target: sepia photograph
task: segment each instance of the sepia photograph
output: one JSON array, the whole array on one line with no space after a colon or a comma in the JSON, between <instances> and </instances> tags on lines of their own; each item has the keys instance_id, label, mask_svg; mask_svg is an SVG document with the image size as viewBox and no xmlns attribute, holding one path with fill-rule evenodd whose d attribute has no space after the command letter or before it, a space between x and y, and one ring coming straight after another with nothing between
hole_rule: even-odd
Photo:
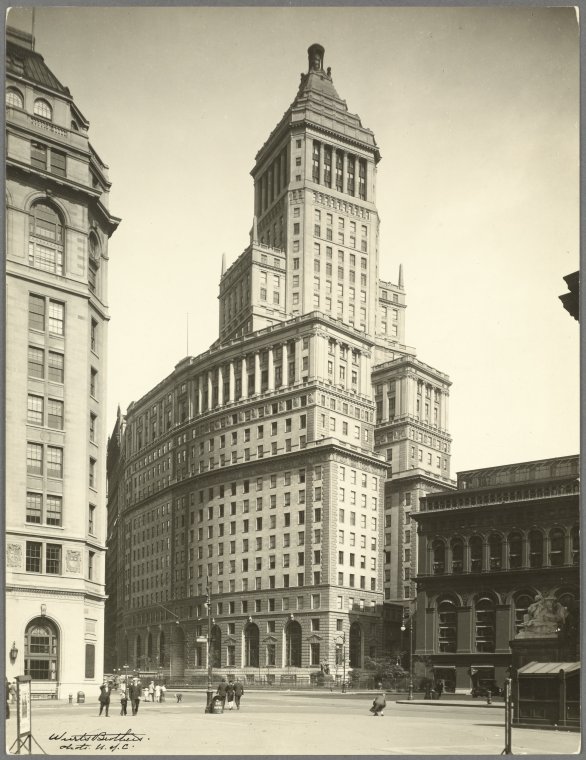
<instances>
[{"instance_id":1,"label":"sepia photograph","mask_svg":"<svg viewBox=\"0 0 586 760\"><path fill-rule=\"evenodd\" d=\"M5 681L4 754L171 756L565 755L580 752L581 711L580 620L580 44L578 8L534 6L93 6L12 6L5 15Z\"/></svg>"}]
</instances>

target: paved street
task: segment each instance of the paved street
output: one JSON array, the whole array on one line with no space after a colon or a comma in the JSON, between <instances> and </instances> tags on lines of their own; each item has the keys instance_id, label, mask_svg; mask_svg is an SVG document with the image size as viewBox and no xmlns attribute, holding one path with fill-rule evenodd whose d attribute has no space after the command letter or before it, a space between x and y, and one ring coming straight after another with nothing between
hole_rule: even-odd
<instances>
[{"instance_id":1,"label":"paved street","mask_svg":"<svg viewBox=\"0 0 586 760\"><path fill-rule=\"evenodd\" d=\"M504 745L503 706L488 707L480 703L467 706L404 704L389 702L383 717L375 718L368 711L373 695L360 695L248 692L243 697L241 711L214 715L204 715L205 693L184 694L182 704L170 700L162 704L141 704L138 716L120 717L117 695L114 691L110 718L98 717L97 699L83 705L52 704L43 702L33 704L33 734L45 753L62 755L97 754L157 755L161 754L215 755L290 755L294 754L337 755L403 755L434 754L499 755ZM579 734L546 730L513 729L513 754L573 754L579 750ZM13 716L8 723L7 744L12 744L17 724ZM121 736L127 729L140 737L133 742ZM99 737L99 732L107 732L108 736Z\"/></svg>"}]
</instances>

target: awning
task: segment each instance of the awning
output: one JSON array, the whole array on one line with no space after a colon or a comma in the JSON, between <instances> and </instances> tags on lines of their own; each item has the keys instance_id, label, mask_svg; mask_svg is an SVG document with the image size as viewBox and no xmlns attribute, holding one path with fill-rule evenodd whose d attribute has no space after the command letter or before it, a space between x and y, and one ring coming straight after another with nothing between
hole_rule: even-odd
<instances>
[{"instance_id":1,"label":"awning","mask_svg":"<svg viewBox=\"0 0 586 760\"><path fill-rule=\"evenodd\" d=\"M581 662L540 662L534 661L525 665L518 670L518 675L533 676L555 676L559 675L559 671L563 670L565 674L580 670Z\"/></svg>"}]
</instances>

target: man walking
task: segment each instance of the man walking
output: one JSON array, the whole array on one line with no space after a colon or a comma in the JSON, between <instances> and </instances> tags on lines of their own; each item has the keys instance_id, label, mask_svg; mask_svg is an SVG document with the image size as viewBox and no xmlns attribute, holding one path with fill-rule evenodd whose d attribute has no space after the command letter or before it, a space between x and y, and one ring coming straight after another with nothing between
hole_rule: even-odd
<instances>
[{"instance_id":1,"label":"man walking","mask_svg":"<svg viewBox=\"0 0 586 760\"><path fill-rule=\"evenodd\" d=\"M244 691L243 685L239 679L237 679L234 685L234 689L235 701L237 710L241 709L240 708L240 701Z\"/></svg>"},{"instance_id":2,"label":"man walking","mask_svg":"<svg viewBox=\"0 0 586 760\"><path fill-rule=\"evenodd\" d=\"M220 683L217 689L217 695L222 704L222 708L224 708L226 700L226 697L228 686L226 678L222 678Z\"/></svg>"},{"instance_id":3,"label":"man walking","mask_svg":"<svg viewBox=\"0 0 586 760\"><path fill-rule=\"evenodd\" d=\"M141 685L139 679L135 677L132 680L129 690L129 697L131 702L132 714L133 716L137 715L142 692Z\"/></svg>"},{"instance_id":4,"label":"man walking","mask_svg":"<svg viewBox=\"0 0 586 760\"><path fill-rule=\"evenodd\" d=\"M100 702L99 716L101 716L105 708L105 716L109 717L110 691L108 683L103 683L100 687L99 704Z\"/></svg>"}]
</instances>

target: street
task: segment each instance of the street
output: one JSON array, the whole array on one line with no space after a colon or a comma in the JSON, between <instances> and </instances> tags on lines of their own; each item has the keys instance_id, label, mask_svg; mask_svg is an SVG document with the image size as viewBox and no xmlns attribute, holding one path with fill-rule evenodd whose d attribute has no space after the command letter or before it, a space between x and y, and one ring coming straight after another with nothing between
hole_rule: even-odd
<instances>
[{"instance_id":1,"label":"street","mask_svg":"<svg viewBox=\"0 0 586 760\"><path fill-rule=\"evenodd\" d=\"M205 692L184 693L182 703L176 703L174 692L168 692L168 700L162 704L141 703L138 715L121 716L117 691L112 693L110 718L98 717L98 697L83 705L42 702L32 703L32 735L45 753L62 755L95 754L169 755L177 754L198 755L382 755L455 754L478 755L499 755L504 747L503 706L488 707L481 703L461 706L444 703L440 705L400 704L389 700L383 716L374 719L369 712L373 694L341 694L293 692L247 692L243 696L241 710L215 715L204 714ZM573 754L579 750L579 733L536 729L513 729L513 754ZM15 741L16 721L13 709L7 728L7 749ZM33 753L41 751L33 742Z\"/></svg>"}]
</instances>

